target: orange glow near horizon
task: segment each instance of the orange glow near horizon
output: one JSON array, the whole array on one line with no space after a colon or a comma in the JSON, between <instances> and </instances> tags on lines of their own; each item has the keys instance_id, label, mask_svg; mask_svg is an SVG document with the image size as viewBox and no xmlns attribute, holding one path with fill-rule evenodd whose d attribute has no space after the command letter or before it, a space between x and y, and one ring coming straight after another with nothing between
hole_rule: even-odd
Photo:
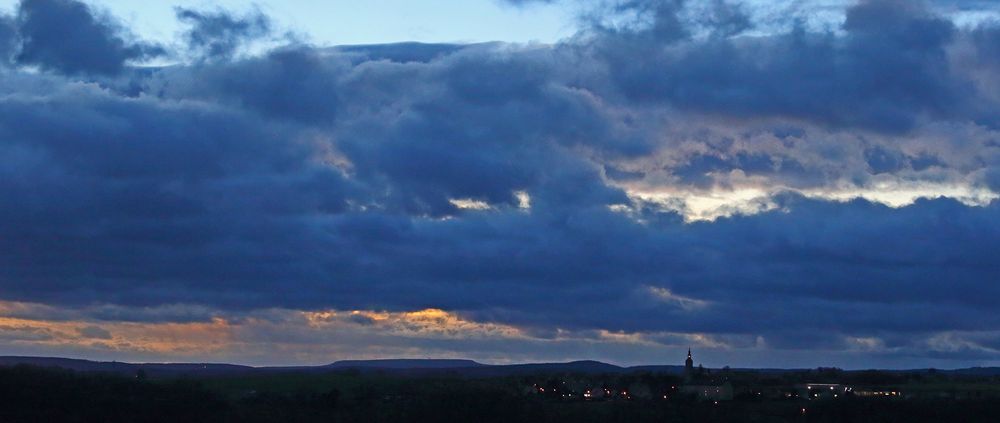
<instances>
[{"instance_id":1,"label":"orange glow near horizon","mask_svg":"<svg viewBox=\"0 0 1000 423\"><path fill-rule=\"evenodd\" d=\"M80 309L62 308L41 304L0 301L0 355L57 356L105 361L112 360L139 362L222 362L256 365L317 365L343 359L408 358L470 358L491 363L513 363L539 359L565 361L610 357L623 347L644 351L652 357L660 357L665 349L695 347L719 349L732 349L731 340L712 334L659 332L648 333L613 330L576 330L560 328L535 334L532 330L504 323L474 320L456 312L435 308L408 311L267 309L239 312L197 310L207 317L194 321L156 321L164 309L130 308L103 305ZM119 316L127 316L135 321L110 320L96 316L107 316L110 307ZM526 351L524 355L509 355L514 348ZM182 309L186 306L167 306L168 310ZM752 348L766 345L759 340Z\"/></svg>"}]
</instances>

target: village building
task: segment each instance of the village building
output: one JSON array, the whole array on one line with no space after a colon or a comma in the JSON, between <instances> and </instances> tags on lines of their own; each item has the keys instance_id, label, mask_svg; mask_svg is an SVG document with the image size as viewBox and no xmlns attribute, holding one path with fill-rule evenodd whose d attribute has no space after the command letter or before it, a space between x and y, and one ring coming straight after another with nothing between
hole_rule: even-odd
<instances>
[{"instance_id":1,"label":"village building","mask_svg":"<svg viewBox=\"0 0 1000 423\"><path fill-rule=\"evenodd\" d=\"M731 383L727 381L709 379L702 374L700 366L698 370L695 369L691 349L689 348L684 368L684 374L685 384L679 387L678 392L683 395L695 396L697 399L707 401L728 401L734 399L734 389Z\"/></svg>"},{"instance_id":2,"label":"village building","mask_svg":"<svg viewBox=\"0 0 1000 423\"><path fill-rule=\"evenodd\" d=\"M692 395L696 396L698 400L713 401L728 401L733 399L734 395L734 390L731 383L727 382L721 384L699 385L682 385L679 389L680 394Z\"/></svg>"},{"instance_id":3,"label":"village building","mask_svg":"<svg viewBox=\"0 0 1000 423\"><path fill-rule=\"evenodd\" d=\"M811 399L827 399L838 398L853 394L853 388L849 386L840 384L808 383L793 386L799 398Z\"/></svg>"}]
</instances>

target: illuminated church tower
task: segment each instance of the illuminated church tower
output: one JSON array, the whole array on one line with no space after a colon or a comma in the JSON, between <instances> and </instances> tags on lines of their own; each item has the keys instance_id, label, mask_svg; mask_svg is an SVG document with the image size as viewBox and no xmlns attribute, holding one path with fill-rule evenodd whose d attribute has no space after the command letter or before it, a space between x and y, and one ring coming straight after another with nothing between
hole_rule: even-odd
<instances>
[{"instance_id":1,"label":"illuminated church tower","mask_svg":"<svg viewBox=\"0 0 1000 423\"><path fill-rule=\"evenodd\" d=\"M689 375L693 374L693 360L690 348L689 349L686 360L685 361L685 367L684 371L685 375Z\"/></svg>"}]
</instances>

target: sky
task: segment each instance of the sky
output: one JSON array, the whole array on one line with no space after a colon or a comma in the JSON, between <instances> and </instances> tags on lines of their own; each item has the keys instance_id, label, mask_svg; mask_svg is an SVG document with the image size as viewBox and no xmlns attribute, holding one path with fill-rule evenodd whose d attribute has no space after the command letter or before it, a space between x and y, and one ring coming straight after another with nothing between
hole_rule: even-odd
<instances>
[{"instance_id":1,"label":"sky","mask_svg":"<svg viewBox=\"0 0 1000 423\"><path fill-rule=\"evenodd\" d=\"M0 271L0 355L37 355L140 362L224 362L255 365L323 364L346 358L471 358L488 364L594 359L621 365L682 363L690 346L697 362L713 367L951 368L1000 365L1000 88L1000 4L979 0L712 0L578 0L386 1L361 10L347 2L224 2L0 0Z\"/></svg>"},{"instance_id":2,"label":"sky","mask_svg":"<svg viewBox=\"0 0 1000 423\"><path fill-rule=\"evenodd\" d=\"M293 32L296 36L321 44L361 44L390 43L403 41L468 43L500 40L511 42L554 42L574 34L578 8L551 3L525 8L494 0L371 0L361 3L345 0L266 0L260 1L232 0L207 1L201 0L106 0L88 3L109 13L145 39L168 44L174 42L177 35L185 30L185 25L175 18L175 8L180 7L202 10L244 12L255 9L267 14L279 32ZM0 0L0 10L15 11L20 0Z\"/></svg>"}]
</instances>

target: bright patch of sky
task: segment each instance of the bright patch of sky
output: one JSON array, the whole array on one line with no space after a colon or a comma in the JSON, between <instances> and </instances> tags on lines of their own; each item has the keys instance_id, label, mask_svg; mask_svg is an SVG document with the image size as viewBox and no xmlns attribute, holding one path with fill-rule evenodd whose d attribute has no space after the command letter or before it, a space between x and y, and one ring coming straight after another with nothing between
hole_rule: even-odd
<instances>
[{"instance_id":1,"label":"bright patch of sky","mask_svg":"<svg viewBox=\"0 0 1000 423\"><path fill-rule=\"evenodd\" d=\"M90 0L85 2L107 11L122 21L139 36L148 40L169 43L184 29L174 16L174 7L180 7L208 10L223 8L237 13L257 8L275 20L277 32L291 32L299 38L320 45L374 44L407 41L427 42L464 43L494 41L552 43L573 35L578 30L578 17L587 7L600 2L570 1L539 2L519 7L495 0L370 0L362 2L343 0L215 0ZM843 21L845 10L854 0L743 0L741 5L757 24L748 34L757 35L788 30L788 16L800 16L799 22L812 28L836 30ZM950 16L958 25L974 25L982 21L1000 19L1000 1L960 2L950 0L935 0L930 3L939 12ZM19 0L0 0L0 11L12 12ZM690 13L700 13L701 9L693 7Z\"/></svg>"},{"instance_id":2,"label":"bright patch of sky","mask_svg":"<svg viewBox=\"0 0 1000 423\"><path fill-rule=\"evenodd\" d=\"M171 42L183 28L174 17L174 7L181 7L208 10L222 8L237 12L258 8L273 19L279 32L290 30L309 41L321 45L368 44L407 41L432 42L472 42L495 41L528 42L553 42L573 34L576 30L576 14L572 8L553 4L541 4L521 8L503 4L497 0L367 0L362 2L351 0L220 0L216 1L192 0L92 0L86 2L109 11L142 37L152 41ZM18 0L0 0L0 9L9 12L15 9Z\"/></svg>"},{"instance_id":3,"label":"bright patch of sky","mask_svg":"<svg viewBox=\"0 0 1000 423\"><path fill-rule=\"evenodd\" d=\"M800 190L780 186L764 187L747 187L732 189L717 189L700 191L678 190L668 187L661 190L638 190L623 186L632 198L659 204L663 209L679 212L687 222L704 221L713 221L718 218L736 215L750 215L775 209L777 205L773 200L774 195L784 192L795 192L810 198L838 201L851 201L859 198L896 208L911 205L920 199L949 198L954 199L968 206L985 206L1000 197L994 192L988 189L967 184L939 183L886 179L867 187L858 187L847 184L823 188ZM626 207L614 210L627 213L631 211Z\"/></svg>"}]
</instances>

